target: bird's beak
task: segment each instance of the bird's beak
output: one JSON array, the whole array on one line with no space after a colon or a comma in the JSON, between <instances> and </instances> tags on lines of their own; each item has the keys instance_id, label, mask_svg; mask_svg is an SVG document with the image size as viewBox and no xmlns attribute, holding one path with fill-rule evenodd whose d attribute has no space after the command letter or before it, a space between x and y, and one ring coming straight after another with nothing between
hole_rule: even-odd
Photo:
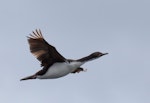
<instances>
[{"instance_id":1,"label":"bird's beak","mask_svg":"<svg viewBox=\"0 0 150 103\"><path fill-rule=\"evenodd\" d=\"M107 55L109 53L103 53L103 55Z\"/></svg>"}]
</instances>

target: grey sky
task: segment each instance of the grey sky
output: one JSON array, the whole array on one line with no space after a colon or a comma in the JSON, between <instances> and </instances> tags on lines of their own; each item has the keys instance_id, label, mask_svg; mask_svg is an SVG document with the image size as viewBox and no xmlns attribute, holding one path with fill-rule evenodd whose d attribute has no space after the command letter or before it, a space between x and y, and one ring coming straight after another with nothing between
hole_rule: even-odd
<instances>
[{"instance_id":1,"label":"grey sky","mask_svg":"<svg viewBox=\"0 0 150 103\"><path fill-rule=\"evenodd\" d=\"M0 39L1 49L0 53L1 71L0 76L1 80L0 91L0 103L49 103L47 102L56 103L150 103L150 62L150 45L150 0L42 0L0 0L0 32L1 36ZM37 28L41 28L43 35L50 44L54 45L61 54L67 58L76 59L88 55L94 51L108 52L110 54L82 66L89 71L76 74L71 74L63 78L50 80L33 80L20 82L19 79L25 76L32 74L41 69L40 64L30 52L26 37Z\"/></svg>"}]
</instances>

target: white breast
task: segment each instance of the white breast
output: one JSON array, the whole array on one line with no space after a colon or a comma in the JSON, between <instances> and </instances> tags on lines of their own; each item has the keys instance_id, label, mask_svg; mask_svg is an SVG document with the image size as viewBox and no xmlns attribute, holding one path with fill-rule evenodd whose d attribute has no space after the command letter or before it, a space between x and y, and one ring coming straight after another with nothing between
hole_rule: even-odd
<instances>
[{"instance_id":1,"label":"white breast","mask_svg":"<svg viewBox=\"0 0 150 103\"><path fill-rule=\"evenodd\" d=\"M56 63L52 65L44 75L40 76L39 76L36 78L43 79L49 79L58 78L66 75L74 71L84 63L78 62L73 62L69 63L63 62L65 63Z\"/></svg>"}]
</instances>

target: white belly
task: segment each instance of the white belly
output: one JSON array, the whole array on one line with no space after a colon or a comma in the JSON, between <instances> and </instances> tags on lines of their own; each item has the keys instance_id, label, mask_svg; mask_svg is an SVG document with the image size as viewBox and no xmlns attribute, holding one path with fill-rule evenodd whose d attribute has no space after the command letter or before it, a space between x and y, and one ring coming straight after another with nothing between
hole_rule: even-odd
<instances>
[{"instance_id":1,"label":"white belly","mask_svg":"<svg viewBox=\"0 0 150 103\"><path fill-rule=\"evenodd\" d=\"M39 76L36 78L43 79L49 79L58 78L66 75L74 71L84 63L78 62L73 62L71 63L56 63L52 65L44 75L40 76Z\"/></svg>"}]
</instances>

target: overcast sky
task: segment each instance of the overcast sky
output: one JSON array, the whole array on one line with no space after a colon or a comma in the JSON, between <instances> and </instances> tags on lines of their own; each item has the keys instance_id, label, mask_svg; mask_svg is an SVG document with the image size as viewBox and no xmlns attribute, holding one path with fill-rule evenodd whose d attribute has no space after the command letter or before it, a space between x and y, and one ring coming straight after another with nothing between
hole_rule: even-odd
<instances>
[{"instance_id":1,"label":"overcast sky","mask_svg":"<svg viewBox=\"0 0 150 103\"><path fill-rule=\"evenodd\" d=\"M1 66L0 79L1 82L0 87L0 102L3 103L150 103L150 0L0 0L0 42L1 46L0 57ZM110 54L93 61L89 62L82 66L83 68L88 69L87 72L81 72L78 74L70 74L64 77L58 79L40 80L29 80L20 82L19 80L23 77L33 74L41 69L39 61L30 53L26 36L28 36L34 29L41 29L43 35L48 42L56 47L57 49L64 57L72 59L78 59L96 51L107 52Z\"/></svg>"}]
</instances>

